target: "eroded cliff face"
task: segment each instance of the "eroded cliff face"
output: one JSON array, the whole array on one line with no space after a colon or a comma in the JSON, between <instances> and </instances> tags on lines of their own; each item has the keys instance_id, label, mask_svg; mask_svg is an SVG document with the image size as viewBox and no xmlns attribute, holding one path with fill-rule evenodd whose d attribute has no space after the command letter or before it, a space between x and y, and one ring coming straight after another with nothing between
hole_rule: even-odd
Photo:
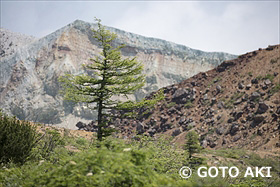
<instances>
[{"instance_id":1,"label":"eroded cliff face","mask_svg":"<svg viewBox=\"0 0 280 187\"><path fill-rule=\"evenodd\" d=\"M76 122L80 120L85 121L95 119L95 113L89 110L83 105L64 101L59 93L59 88L58 77L66 73L81 74L86 72L80 65L90 63L89 58L99 55L100 51L98 44L92 37L91 29L96 27L96 25L78 20L70 24L45 37L37 40L33 40L28 44L16 49L13 54L7 56L1 57L0 68L0 106L7 112L16 116L20 119L26 119L32 121L59 125L70 128L74 128ZM149 93L165 86L177 83L200 72L208 70L215 67L225 60L235 58L234 55L223 53L209 53L189 48L184 46L158 39L149 38L108 27L108 29L117 34L118 38L115 44L126 44L126 47L121 50L124 57L135 57L144 64L147 83L145 87L134 95L131 99L140 99Z\"/></svg>"}]
</instances>

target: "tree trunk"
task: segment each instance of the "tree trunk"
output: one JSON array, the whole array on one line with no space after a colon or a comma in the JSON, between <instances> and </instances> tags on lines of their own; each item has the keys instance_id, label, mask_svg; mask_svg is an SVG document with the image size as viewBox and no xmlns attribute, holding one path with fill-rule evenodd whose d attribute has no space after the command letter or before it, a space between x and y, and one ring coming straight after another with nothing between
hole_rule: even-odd
<instances>
[{"instance_id":1,"label":"tree trunk","mask_svg":"<svg viewBox=\"0 0 280 187\"><path fill-rule=\"evenodd\" d=\"M102 116L103 118L102 113L102 109L103 105L102 104L102 100L100 100L98 104L98 124L97 139L100 141L102 141L102 133L103 135L102 128Z\"/></svg>"}]
</instances>

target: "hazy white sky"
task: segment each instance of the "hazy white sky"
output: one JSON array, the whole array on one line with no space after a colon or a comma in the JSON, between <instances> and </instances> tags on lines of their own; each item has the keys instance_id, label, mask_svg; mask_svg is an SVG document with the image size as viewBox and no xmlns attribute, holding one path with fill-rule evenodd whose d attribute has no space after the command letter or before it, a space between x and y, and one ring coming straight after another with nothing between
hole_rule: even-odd
<instances>
[{"instance_id":1,"label":"hazy white sky","mask_svg":"<svg viewBox=\"0 0 280 187\"><path fill-rule=\"evenodd\" d=\"M1 26L12 31L40 37L44 36L78 19L90 22L94 22L94 17L100 18L103 24L109 26L146 36L159 38L185 45L189 47L206 51L219 51L228 52L234 54L241 54L271 45L280 43L279 36L280 0L238 1L135 1L39 1L1 0Z\"/></svg>"}]
</instances>

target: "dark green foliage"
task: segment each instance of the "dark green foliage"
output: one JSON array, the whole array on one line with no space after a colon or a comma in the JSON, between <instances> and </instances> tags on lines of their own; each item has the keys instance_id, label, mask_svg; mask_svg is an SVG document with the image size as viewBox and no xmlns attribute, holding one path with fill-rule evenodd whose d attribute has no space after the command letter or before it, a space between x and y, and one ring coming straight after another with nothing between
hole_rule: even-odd
<instances>
[{"instance_id":1,"label":"dark green foliage","mask_svg":"<svg viewBox=\"0 0 280 187\"><path fill-rule=\"evenodd\" d=\"M198 134L194 131L191 131L186 134L186 141L185 148L188 152L189 154L189 158L193 158L192 157L194 153L198 153L201 149L200 143L199 142L199 138Z\"/></svg>"},{"instance_id":2,"label":"dark green foliage","mask_svg":"<svg viewBox=\"0 0 280 187\"><path fill-rule=\"evenodd\" d=\"M31 163L20 168L14 168L2 170L0 168L0 180L2 180L4 185L25 186L49 186L53 187L58 186L96 186L100 187L111 186L179 186L190 186L186 180L182 180L176 171L176 177L175 177L159 171L159 166L150 160L156 161L157 159L153 157L153 151L149 148L142 149L126 144L119 140L108 140L102 142L98 142L99 148L95 146L85 151L77 153L72 156L67 156L60 160L59 162L53 163L46 161L39 163ZM159 160L161 164L166 160Z\"/></svg>"},{"instance_id":3,"label":"dark green foliage","mask_svg":"<svg viewBox=\"0 0 280 187\"><path fill-rule=\"evenodd\" d=\"M43 158L40 160L31 158L21 166L11 164L5 168L0 166L0 186L48 186L96 186L100 187L115 186L172 186L182 186L186 187L191 186L218 186L222 187L229 186L279 186L279 180L276 173L280 171L274 166L278 165L279 159L261 158L253 154L249 154L243 150L235 150L231 149L223 150L204 150L212 153L209 155L222 155L227 154L225 158L232 158L227 162L220 166L231 166L239 162L236 166L242 171L242 167L253 166L272 166L272 178L245 178L241 175L240 177L234 178L227 177L223 178L220 175L215 178L208 177L204 178L199 177L195 171L202 165L207 166L204 159L200 158L204 154L188 159L185 155L184 150L172 144L171 139L163 136L158 138L136 136L135 140L125 141L109 137L105 138L102 142L96 141L89 146L90 141L79 137L72 137L65 131L63 138L56 130L51 130L49 135L55 139L56 145L50 152L50 157L57 159ZM193 169L193 173L191 177L186 180L181 178L178 172L182 166L188 166ZM75 152L67 150L64 145L75 147L81 151ZM239 159L242 159L246 165L240 164ZM52 138L43 140L42 137L41 142L48 141ZM207 163L211 158L206 156ZM236 163L231 162L237 158ZM232 156L232 153L240 156ZM244 155L250 156L246 159ZM96 144L100 145L97 148Z\"/></svg>"},{"instance_id":4,"label":"dark green foliage","mask_svg":"<svg viewBox=\"0 0 280 187\"><path fill-rule=\"evenodd\" d=\"M5 163L7 163L11 161L15 163L19 163L21 164L25 162L35 144L36 136L36 132L35 127L30 124L30 122L25 121L21 121L17 119L14 117L10 117L4 114L0 111L0 162Z\"/></svg>"},{"instance_id":5,"label":"dark green foliage","mask_svg":"<svg viewBox=\"0 0 280 187\"><path fill-rule=\"evenodd\" d=\"M36 143L36 146L33 148L29 157L29 160L34 160L38 161L44 159L48 160L57 161L59 156L55 154L60 154L56 152L55 153L55 149L61 146L65 145L65 140L61 137L60 133L56 130L48 130L47 128L46 132L39 137Z\"/></svg>"},{"instance_id":6,"label":"dark green foliage","mask_svg":"<svg viewBox=\"0 0 280 187\"><path fill-rule=\"evenodd\" d=\"M157 92L150 95L152 95L150 99L145 98L137 102L138 101L134 101L120 102L116 108L117 110L121 110L126 114L121 117L134 118L138 117L142 117L145 115L149 114L156 104L160 101L164 99L164 96L163 89L162 89ZM139 113L139 109L145 110L143 112Z\"/></svg>"}]
</instances>

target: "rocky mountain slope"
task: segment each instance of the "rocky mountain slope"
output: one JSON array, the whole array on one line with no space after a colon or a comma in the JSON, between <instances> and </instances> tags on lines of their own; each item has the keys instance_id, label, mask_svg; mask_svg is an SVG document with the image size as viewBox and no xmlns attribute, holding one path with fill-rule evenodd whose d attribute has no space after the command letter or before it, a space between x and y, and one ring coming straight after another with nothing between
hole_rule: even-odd
<instances>
[{"instance_id":1,"label":"rocky mountain slope","mask_svg":"<svg viewBox=\"0 0 280 187\"><path fill-rule=\"evenodd\" d=\"M31 43L36 40L36 38L31 36L24 35L20 33L15 33L3 28L0 28L0 57L3 58L14 54L17 49L25 45L27 45Z\"/></svg>"},{"instance_id":2,"label":"rocky mountain slope","mask_svg":"<svg viewBox=\"0 0 280 187\"><path fill-rule=\"evenodd\" d=\"M63 101L59 93L59 84L57 79L66 72L74 74L80 74L85 72L81 65L89 63L89 59L99 54L100 50L96 41L92 37L91 28L97 28L95 24L85 22L78 20L47 36L36 40L19 48L12 52L6 47L0 47L3 52L10 55L1 56L0 67L0 105L7 113L15 115L20 119L24 119L39 122L53 124L58 124L65 127L72 128L78 120L90 120L94 119L95 113L87 109L84 105ZM144 64L147 83L145 87L134 95L131 99L138 99L142 98L149 93L162 87L176 83L196 74L214 68L223 61L236 57L230 54L214 52L210 53L192 49L185 46L179 45L159 39L149 38L108 27L108 29L118 34L118 38L115 44L126 44L122 51L123 56L128 57L135 57ZM18 38L14 36L5 38L5 46L9 45L10 38ZM1 35L6 32L1 31Z\"/></svg>"},{"instance_id":3,"label":"rocky mountain slope","mask_svg":"<svg viewBox=\"0 0 280 187\"><path fill-rule=\"evenodd\" d=\"M136 120L123 119L119 118L114 119L113 127L118 129L122 134L122 136L132 137L136 134L146 134L149 136L156 136L163 133L174 137L174 142L184 143L185 135L189 130L193 129L199 133L202 146L212 148L241 148L256 149L266 151L275 151L280 153L280 53L280 45L275 45L264 49L260 49L240 56L233 60L226 61L213 70L198 74L180 83L162 88L165 94L165 99L156 105L154 109ZM81 123L77 125L82 129L94 130L93 124L86 126ZM136 112L140 114L148 110L142 109Z\"/></svg>"}]
</instances>

